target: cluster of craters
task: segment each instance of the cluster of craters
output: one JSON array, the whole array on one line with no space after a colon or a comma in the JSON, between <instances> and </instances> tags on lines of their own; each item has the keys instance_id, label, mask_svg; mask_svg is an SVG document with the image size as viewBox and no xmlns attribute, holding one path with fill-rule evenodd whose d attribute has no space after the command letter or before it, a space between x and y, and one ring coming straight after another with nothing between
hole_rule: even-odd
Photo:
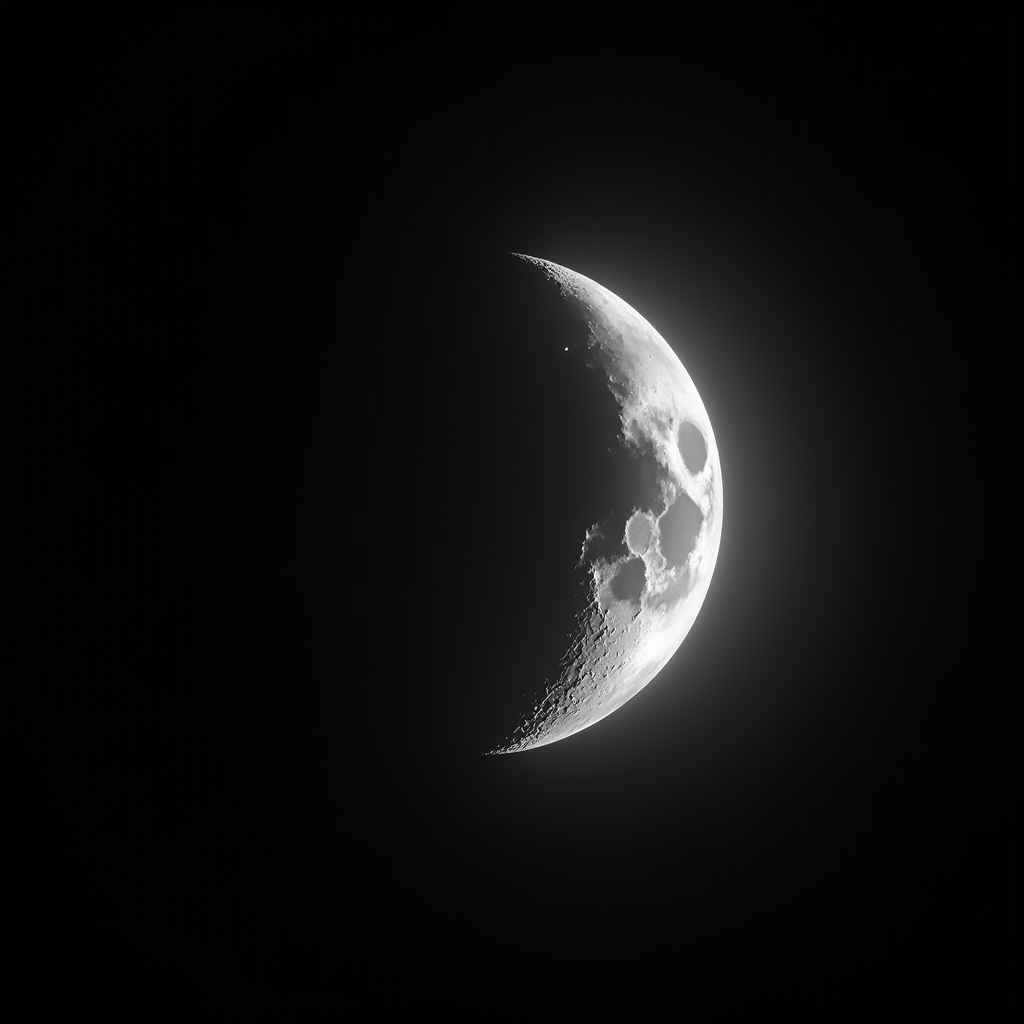
<instances>
[{"instance_id":1,"label":"cluster of craters","mask_svg":"<svg viewBox=\"0 0 1024 1024\"><path fill-rule=\"evenodd\" d=\"M652 451L641 453L641 458L653 464L658 484L658 497L648 509L635 508L626 523L622 534L604 524L596 524L588 529L581 556L581 564L588 563L593 577L592 595L595 602L604 613L617 606L627 606L634 616L645 606L656 607L671 604L690 591L693 582L688 563L695 549L705 517L699 505L662 464L656 460ZM707 443L698 426L687 419L679 426L676 437L679 454L688 475L695 476L703 472L707 459Z\"/></svg>"}]
</instances>

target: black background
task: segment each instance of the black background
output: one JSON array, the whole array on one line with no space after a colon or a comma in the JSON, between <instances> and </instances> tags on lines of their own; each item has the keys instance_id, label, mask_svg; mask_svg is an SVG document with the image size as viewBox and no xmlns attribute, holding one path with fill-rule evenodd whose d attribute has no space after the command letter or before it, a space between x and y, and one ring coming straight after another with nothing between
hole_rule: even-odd
<instances>
[{"instance_id":1,"label":"black background","mask_svg":"<svg viewBox=\"0 0 1024 1024\"><path fill-rule=\"evenodd\" d=\"M3 9L11 188L12 397L19 408L17 454L30 567L21 604L31 648L15 730L29 860L14 882L25 963L15 1019L199 1020L448 1019L817 1021L1014 1019L1020 1011L1019 542L1020 14L1013 5L8 5ZM726 532L709 597L686 643L657 681L613 717L567 742L517 757L483 758L499 709L526 710L497 681L536 649L549 555L539 508L553 465L522 454L543 433L521 392L530 375L500 333L509 318L483 301L492 263L510 249L549 258L594 278L636 306L675 346L707 404L724 466Z\"/></svg>"}]
</instances>

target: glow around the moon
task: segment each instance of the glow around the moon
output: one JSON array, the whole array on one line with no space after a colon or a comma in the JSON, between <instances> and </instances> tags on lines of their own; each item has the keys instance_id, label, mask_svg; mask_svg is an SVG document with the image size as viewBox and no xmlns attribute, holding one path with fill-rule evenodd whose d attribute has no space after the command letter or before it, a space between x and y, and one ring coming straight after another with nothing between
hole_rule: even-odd
<instances>
[{"instance_id":1,"label":"glow around the moon","mask_svg":"<svg viewBox=\"0 0 1024 1024\"><path fill-rule=\"evenodd\" d=\"M651 681L669 661L690 630L708 592L721 541L723 497L719 454L708 414L694 384L679 358L652 325L621 298L581 274L539 258L515 254L535 265L559 285L563 297L577 308L588 328L586 361L603 375L620 408L622 445L650 465L655 484L648 508L634 508L624 521L593 524L581 539L580 564L589 572L589 594L555 681L506 745L493 753L511 753L549 744L587 728L615 711ZM605 557L602 542L612 532L623 554Z\"/></svg>"}]
</instances>

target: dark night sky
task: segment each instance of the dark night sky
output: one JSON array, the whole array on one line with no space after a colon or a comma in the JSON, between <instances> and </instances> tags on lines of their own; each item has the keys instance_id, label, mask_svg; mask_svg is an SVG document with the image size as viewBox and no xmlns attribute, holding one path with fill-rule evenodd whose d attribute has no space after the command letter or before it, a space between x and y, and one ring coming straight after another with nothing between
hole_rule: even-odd
<instances>
[{"instance_id":1,"label":"dark night sky","mask_svg":"<svg viewBox=\"0 0 1024 1024\"><path fill-rule=\"evenodd\" d=\"M42 624L23 732L32 751L19 768L31 869L24 874L27 1019L290 1021L318 1019L708 1021L1012 1020L1021 1012L1019 592L1020 98L1020 8L1008 5L78 5L5 6L18 297L24 304L25 393L32 403L27 465L46 566L26 583L32 626ZM560 534L543 519L547 485L567 479L564 456L544 455L543 401L525 395L534 366L501 339L515 318L486 297L487 269L509 249L548 258L591 276L630 302L675 345L709 409L723 463L726 529L710 593L691 635L658 680L608 720L562 744L511 758L481 758L506 707L521 714L516 670L543 662Z\"/></svg>"}]
</instances>

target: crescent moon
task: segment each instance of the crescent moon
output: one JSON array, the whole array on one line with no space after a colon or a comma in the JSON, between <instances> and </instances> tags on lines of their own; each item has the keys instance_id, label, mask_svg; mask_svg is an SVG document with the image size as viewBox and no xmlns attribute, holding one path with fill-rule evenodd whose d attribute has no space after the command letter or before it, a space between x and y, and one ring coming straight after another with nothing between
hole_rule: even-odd
<instances>
[{"instance_id":1,"label":"crescent moon","mask_svg":"<svg viewBox=\"0 0 1024 1024\"><path fill-rule=\"evenodd\" d=\"M548 745L586 729L612 714L645 687L664 668L690 631L707 595L721 543L723 515L722 475L717 444L706 409L683 363L656 329L624 300L586 276L544 259L513 253L544 271L588 326L586 361L603 375L620 408L621 442L631 454L644 456L653 466L659 497L647 508L635 508L623 522L593 525L583 536L580 563L589 571L589 592L585 608L579 615L557 677L508 742L492 754L513 753ZM595 539L610 529L625 543L626 553L612 559L595 554Z\"/></svg>"}]
</instances>

